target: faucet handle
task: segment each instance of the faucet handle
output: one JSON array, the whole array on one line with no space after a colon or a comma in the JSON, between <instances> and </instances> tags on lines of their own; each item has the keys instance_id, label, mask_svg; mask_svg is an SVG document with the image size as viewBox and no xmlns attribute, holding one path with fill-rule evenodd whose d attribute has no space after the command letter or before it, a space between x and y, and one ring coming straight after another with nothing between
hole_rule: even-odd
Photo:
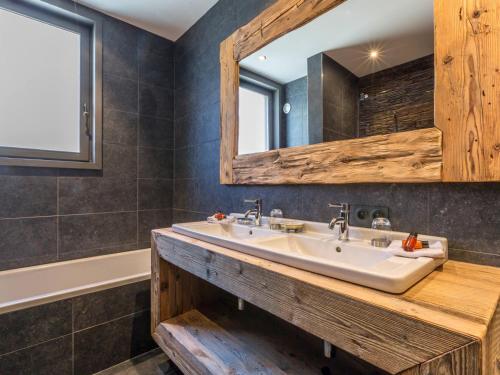
<instances>
[{"instance_id":1,"label":"faucet handle","mask_svg":"<svg viewBox=\"0 0 500 375\"><path fill-rule=\"evenodd\" d=\"M245 199L244 201L245 203L249 203L257 205L262 205L262 199L258 198L259 199Z\"/></svg>"},{"instance_id":2,"label":"faucet handle","mask_svg":"<svg viewBox=\"0 0 500 375\"><path fill-rule=\"evenodd\" d=\"M330 208L340 208L342 212L343 211L349 211L350 209L350 204L348 203L329 203L328 206Z\"/></svg>"}]
</instances>

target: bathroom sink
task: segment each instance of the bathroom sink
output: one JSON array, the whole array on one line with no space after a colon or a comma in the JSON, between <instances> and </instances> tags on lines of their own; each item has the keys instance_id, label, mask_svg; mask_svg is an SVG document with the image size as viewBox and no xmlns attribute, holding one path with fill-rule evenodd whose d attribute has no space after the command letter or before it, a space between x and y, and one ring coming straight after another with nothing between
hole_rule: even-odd
<instances>
[{"instance_id":1,"label":"bathroom sink","mask_svg":"<svg viewBox=\"0 0 500 375\"><path fill-rule=\"evenodd\" d=\"M179 225L174 225L174 230L177 232L188 235L188 236L204 240L208 237L230 240L236 240L249 239L263 237L272 237L272 233L270 231L263 228L250 227L242 225L233 224L225 225L214 224L205 222L198 222Z\"/></svg>"},{"instance_id":2,"label":"bathroom sink","mask_svg":"<svg viewBox=\"0 0 500 375\"><path fill-rule=\"evenodd\" d=\"M437 259L424 257L416 258L406 258L393 255L388 249L372 247L369 240L382 232L369 229L351 227L349 241L339 241L337 235L328 229L327 224L306 222L306 229L303 233L291 234L270 230L268 226L252 227L236 224L216 224L204 222L175 224L172 229L178 233L221 246L294 267L392 293L402 293L446 261L447 253L447 239L429 236L419 236L421 240L440 241L446 254L445 258ZM394 242L406 238L406 233L390 232Z\"/></svg>"},{"instance_id":3,"label":"bathroom sink","mask_svg":"<svg viewBox=\"0 0 500 375\"><path fill-rule=\"evenodd\" d=\"M344 244L335 238L319 239L296 236L283 236L275 238L258 241L254 243L264 248L305 257L312 257L321 259L325 261L330 261L341 262L349 265L363 267L370 267L381 262L392 256L391 254L381 251L375 251L371 249L356 246L349 242Z\"/></svg>"}]
</instances>

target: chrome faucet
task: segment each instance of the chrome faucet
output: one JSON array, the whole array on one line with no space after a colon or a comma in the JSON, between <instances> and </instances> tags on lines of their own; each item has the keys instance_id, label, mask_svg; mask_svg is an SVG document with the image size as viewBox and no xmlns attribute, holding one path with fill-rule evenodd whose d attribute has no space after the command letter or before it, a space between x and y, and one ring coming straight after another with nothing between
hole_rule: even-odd
<instances>
[{"instance_id":1,"label":"chrome faucet","mask_svg":"<svg viewBox=\"0 0 500 375\"><path fill-rule=\"evenodd\" d=\"M262 224L262 199L245 199L244 202L253 204L256 206L252 209L250 209L245 212L244 217L247 218L251 215L254 217L256 226L261 226Z\"/></svg>"},{"instance_id":2,"label":"chrome faucet","mask_svg":"<svg viewBox=\"0 0 500 375\"><path fill-rule=\"evenodd\" d=\"M339 204L329 204L328 206L331 208L340 208L340 216L332 219L329 224L329 229L333 231L338 224L339 226L339 240L344 241L349 241L349 225L350 203L341 203Z\"/></svg>"}]
</instances>

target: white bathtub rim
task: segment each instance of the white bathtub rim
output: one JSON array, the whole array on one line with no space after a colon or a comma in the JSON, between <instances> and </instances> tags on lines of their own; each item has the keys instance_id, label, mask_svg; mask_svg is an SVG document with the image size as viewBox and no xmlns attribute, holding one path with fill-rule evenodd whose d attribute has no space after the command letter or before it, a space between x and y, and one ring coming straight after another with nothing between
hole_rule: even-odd
<instances>
[{"instance_id":1,"label":"white bathtub rim","mask_svg":"<svg viewBox=\"0 0 500 375\"><path fill-rule=\"evenodd\" d=\"M6 270L0 271L0 275L8 275L20 272L25 272L34 269L42 269L54 267L63 266L71 263L74 264L87 262L90 260L96 260L108 258L112 258L122 256L125 254L130 255L152 250L149 248L142 248L144 249L133 250L95 256L75 259L55 262L48 263L37 265L30 266L26 267L22 267Z\"/></svg>"},{"instance_id":2,"label":"white bathtub rim","mask_svg":"<svg viewBox=\"0 0 500 375\"><path fill-rule=\"evenodd\" d=\"M151 278L151 271L132 275L84 285L44 294L40 294L35 296L11 301L4 303L0 303L0 315L2 314L16 311L49 303L91 293L148 280ZM61 264L73 263L78 263L95 259L116 257L124 254L124 252L93 257L46 264L38 266L33 266L4 271L0 272L6 274L18 272L21 270L26 271L30 269L36 269L45 268ZM128 251L125 253L136 253L143 252L151 249L139 249L141 250Z\"/></svg>"}]
</instances>

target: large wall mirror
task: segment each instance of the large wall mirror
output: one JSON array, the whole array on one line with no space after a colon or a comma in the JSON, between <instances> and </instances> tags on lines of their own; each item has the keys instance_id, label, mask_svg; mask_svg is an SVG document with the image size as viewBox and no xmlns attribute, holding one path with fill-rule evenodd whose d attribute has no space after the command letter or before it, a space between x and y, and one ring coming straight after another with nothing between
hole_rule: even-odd
<instances>
[{"instance_id":1,"label":"large wall mirror","mask_svg":"<svg viewBox=\"0 0 500 375\"><path fill-rule=\"evenodd\" d=\"M247 154L279 148L316 144L326 142L434 127L434 41L433 0L349 0L318 17L306 25L279 38L240 61L239 116L238 154Z\"/></svg>"},{"instance_id":2,"label":"large wall mirror","mask_svg":"<svg viewBox=\"0 0 500 375\"><path fill-rule=\"evenodd\" d=\"M221 184L292 184L382 182L490 181L500 179L500 169L490 163L500 165L500 152L490 152L489 160L484 152L495 148L495 141L484 138L480 132L485 129L499 142L500 130L474 113L486 109L485 97L500 98L494 84L493 70L481 76L479 65L494 64L494 52L474 50L471 46L486 46L494 41L491 33L478 33L481 27L486 27L487 8L477 10L472 0L279 0L259 16L238 30L221 44Z\"/></svg>"}]
</instances>

